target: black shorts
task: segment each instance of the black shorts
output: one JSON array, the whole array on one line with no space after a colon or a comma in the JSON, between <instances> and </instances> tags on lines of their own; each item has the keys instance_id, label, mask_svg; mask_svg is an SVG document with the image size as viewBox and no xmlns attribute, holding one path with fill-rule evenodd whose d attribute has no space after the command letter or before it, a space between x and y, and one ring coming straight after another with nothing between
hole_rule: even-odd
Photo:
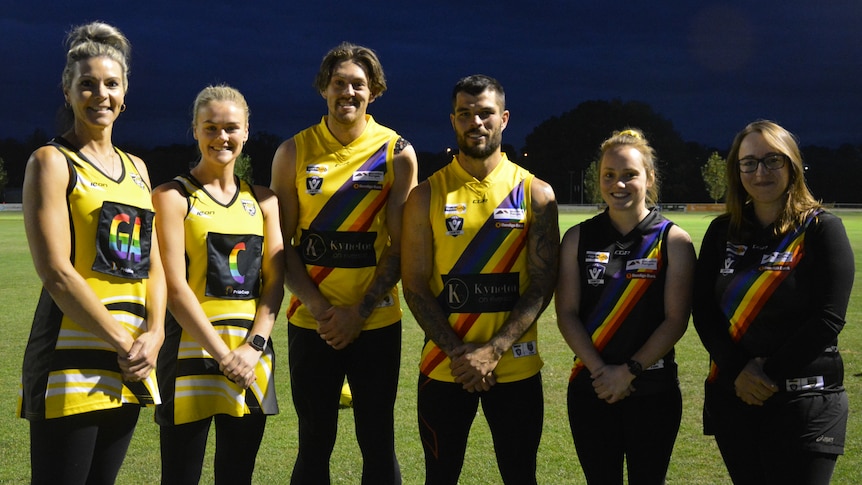
<instances>
[{"instance_id":1,"label":"black shorts","mask_svg":"<svg viewBox=\"0 0 862 485\"><path fill-rule=\"evenodd\" d=\"M755 440L762 446L790 449L837 455L843 455L849 407L846 391L819 393L777 393L762 406L747 405L732 393L707 384L704 408L704 433L712 435L719 434L735 435L742 439Z\"/></svg>"}]
</instances>

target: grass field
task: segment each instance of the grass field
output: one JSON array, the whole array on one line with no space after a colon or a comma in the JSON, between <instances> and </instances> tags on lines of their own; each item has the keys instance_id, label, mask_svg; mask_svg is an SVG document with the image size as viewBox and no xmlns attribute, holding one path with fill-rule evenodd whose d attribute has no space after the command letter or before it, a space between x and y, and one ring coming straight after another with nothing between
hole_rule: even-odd
<instances>
[{"instance_id":1,"label":"grass field","mask_svg":"<svg viewBox=\"0 0 862 485\"><path fill-rule=\"evenodd\" d=\"M0 213L0 326L4 336L0 343L0 446L4 453L0 464L0 484L29 483L28 422L15 417L16 401L23 352L39 290L39 283L34 271L25 239L21 213ZM702 383L707 369L707 357L692 326L677 346L684 405L683 420L668 475L669 484L725 484L730 482L712 438L703 436L701 430ZM540 319L540 347L546 364L543 370L546 409L543 436L539 454L539 483L552 485L584 483L569 431L565 401L565 391L572 354L558 333L552 307ZM862 416L858 411L862 394L862 291L862 213L838 212L843 219L855 253L857 277L845 328L841 335L840 347L845 363L845 384L849 392L851 408L846 454L839 459L833 484L861 484L862 479ZM287 484L295 456L297 443L295 416L290 399L286 352L286 323L282 312L273 337L280 364L276 374L282 414L269 419L253 482L263 484ZM401 377L396 413L397 449L405 484L418 484L424 481L423 458L415 417L417 364L423 336L410 313L405 311ZM158 429L152 421L152 410L144 410L117 483L157 483L159 478ZM461 480L463 485L484 485L500 483L487 426L481 416L474 423ZM353 435L351 410L341 410L338 441L332 459L332 477L335 484L359 484L361 460ZM669 213L669 217L690 233L697 247L713 214ZM560 223L563 230L593 214L585 212L562 214ZM211 445L204 468L203 483L212 482L212 449Z\"/></svg>"}]
</instances>

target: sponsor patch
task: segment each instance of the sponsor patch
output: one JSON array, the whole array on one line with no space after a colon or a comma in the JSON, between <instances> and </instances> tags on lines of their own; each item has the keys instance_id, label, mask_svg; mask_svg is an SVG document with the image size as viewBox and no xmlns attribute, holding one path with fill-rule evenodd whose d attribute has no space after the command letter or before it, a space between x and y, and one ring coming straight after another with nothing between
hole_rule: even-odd
<instances>
[{"instance_id":1,"label":"sponsor patch","mask_svg":"<svg viewBox=\"0 0 862 485\"><path fill-rule=\"evenodd\" d=\"M610 252L602 251L586 251L585 260L586 263L608 263L610 256Z\"/></svg>"}]
</instances>

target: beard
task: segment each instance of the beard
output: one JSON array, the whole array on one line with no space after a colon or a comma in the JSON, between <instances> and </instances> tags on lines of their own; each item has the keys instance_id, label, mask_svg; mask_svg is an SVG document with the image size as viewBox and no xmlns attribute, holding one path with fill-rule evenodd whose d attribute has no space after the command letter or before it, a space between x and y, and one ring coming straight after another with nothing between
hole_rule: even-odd
<instances>
[{"instance_id":1,"label":"beard","mask_svg":"<svg viewBox=\"0 0 862 485\"><path fill-rule=\"evenodd\" d=\"M494 131L488 133L485 145L474 145L470 143L468 137L473 131L457 135L457 142L460 152L474 159L484 159L495 153L501 145L502 137L502 131Z\"/></svg>"}]
</instances>

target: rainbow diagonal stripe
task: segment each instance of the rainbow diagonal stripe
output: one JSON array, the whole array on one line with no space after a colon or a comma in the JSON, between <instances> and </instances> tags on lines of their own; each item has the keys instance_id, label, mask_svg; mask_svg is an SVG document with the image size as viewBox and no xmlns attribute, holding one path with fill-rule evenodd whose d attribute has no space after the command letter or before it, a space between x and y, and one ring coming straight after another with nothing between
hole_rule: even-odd
<instances>
[{"instance_id":1,"label":"rainbow diagonal stripe","mask_svg":"<svg viewBox=\"0 0 862 485\"><path fill-rule=\"evenodd\" d=\"M492 213L472 239L450 271L450 274L474 274L481 273L501 245L511 235L513 228L498 228ZM526 246L528 230L520 230L498 262L486 273L509 273ZM496 209L506 209L521 208L526 214L525 182L521 181L499 205ZM435 345L428 353L420 364L420 370L427 375L448 358L444 351ZM459 338L463 339L482 314L468 314L464 313L457 316L452 326Z\"/></svg>"},{"instance_id":2,"label":"rainbow diagonal stripe","mask_svg":"<svg viewBox=\"0 0 862 485\"><path fill-rule=\"evenodd\" d=\"M817 211L806 219L804 224L787 234L778 244L772 253L782 255L782 261L774 266L782 267L782 270L763 270L762 264L737 273L726 289L718 305L729 322L728 331L734 342L739 342L775 291L804 257L805 231L821 211ZM717 377L718 369L714 361L711 360L708 381L713 382Z\"/></svg>"},{"instance_id":3,"label":"rainbow diagonal stripe","mask_svg":"<svg viewBox=\"0 0 862 485\"><path fill-rule=\"evenodd\" d=\"M649 278L615 279L602 293L601 297L592 312L584 322L587 332L591 334L591 339L595 348L601 352L608 344L643 296L655 279ZM664 220L659 224L649 237L645 237L637 253L633 253L636 258L656 259L658 271L665 265L662 259L662 235L671 221ZM573 380L585 366L580 358L576 356L569 380ZM645 272L641 269L636 272Z\"/></svg>"},{"instance_id":4,"label":"rainbow diagonal stripe","mask_svg":"<svg viewBox=\"0 0 862 485\"><path fill-rule=\"evenodd\" d=\"M239 284L243 284L245 279L243 275L240 273L238 265L238 256L240 252L246 250L246 246L244 242L240 242L233 248L229 256L229 265L230 273L233 279Z\"/></svg>"}]
</instances>

